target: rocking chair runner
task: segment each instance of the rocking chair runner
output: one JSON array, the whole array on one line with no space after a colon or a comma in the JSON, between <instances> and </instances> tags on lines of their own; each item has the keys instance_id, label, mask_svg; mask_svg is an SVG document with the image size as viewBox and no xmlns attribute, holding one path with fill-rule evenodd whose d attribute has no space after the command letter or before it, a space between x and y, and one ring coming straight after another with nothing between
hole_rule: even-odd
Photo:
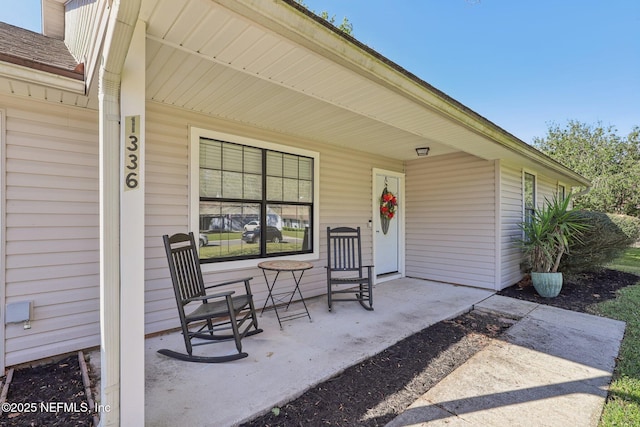
<instances>
[{"instance_id":1,"label":"rocking chair runner","mask_svg":"<svg viewBox=\"0 0 640 427\"><path fill-rule=\"evenodd\" d=\"M366 310L373 310L373 265L362 266L360 228L338 227L332 229L328 226L327 231L328 252L327 281L328 309L332 311L332 301L358 301ZM334 294L343 295L352 293L352 297L345 297L333 298ZM347 285L347 289L333 289L337 285ZM364 273L365 267L368 273L364 276Z\"/></svg>"},{"instance_id":2,"label":"rocking chair runner","mask_svg":"<svg viewBox=\"0 0 640 427\"><path fill-rule=\"evenodd\" d=\"M258 325L249 282L252 278L248 278L206 286L205 287L198 257L193 233L185 234L179 233L172 236L164 235L163 239L178 309L187 354L167 349L157 350L161 354L182 360L209 363L225 362L247 357L247 353L242 352L241 338L262 332ZM220 356L193 356L192 351L194 346L234 340L237 353ZM229 285L244 282L245 294L235 294L235 290L229 290ZM217 293L207 294L207 289L215 289ZM193 342L195 338L203 341ZM230 331L225 333L219 331Z\"/></svg>"}]
</instances>

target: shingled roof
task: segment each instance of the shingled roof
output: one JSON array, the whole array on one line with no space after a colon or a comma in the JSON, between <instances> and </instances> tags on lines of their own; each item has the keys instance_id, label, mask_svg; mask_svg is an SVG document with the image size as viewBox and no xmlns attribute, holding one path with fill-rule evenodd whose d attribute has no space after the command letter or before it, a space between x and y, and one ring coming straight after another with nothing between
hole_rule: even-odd
<instances>
[{"instance_id":1,"label":"shingled roof","mask_svg":"<svg viewBox=\"0 0 640 427\"><path fill-rule=\"evenodd\" d=\"M6 62L67 77L83 81L84 77L83 64L77 62L62 40L56 39L5 23L0 22L0 61Z\"/></svg>"}]
</instances>

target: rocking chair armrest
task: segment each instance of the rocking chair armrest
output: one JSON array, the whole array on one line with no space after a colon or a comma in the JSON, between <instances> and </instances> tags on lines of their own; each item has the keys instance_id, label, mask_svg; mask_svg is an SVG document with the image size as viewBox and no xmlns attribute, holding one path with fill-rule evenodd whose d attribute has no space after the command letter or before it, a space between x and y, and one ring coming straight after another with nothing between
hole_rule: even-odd
<instances>
[{"instance_id":1,"label":"rocking chair armrest","mask_svg":"<svg viewBox=\"0 0 640 427\"><path fill-rule=\"evenodd\" d=\"M203 301L209 299L226 297L231 295L235 293L235 291L224 291L226 292L222 292L200 296L193 297L186 300L186 302L201 301Z\"/></svg>"}]
</instances>

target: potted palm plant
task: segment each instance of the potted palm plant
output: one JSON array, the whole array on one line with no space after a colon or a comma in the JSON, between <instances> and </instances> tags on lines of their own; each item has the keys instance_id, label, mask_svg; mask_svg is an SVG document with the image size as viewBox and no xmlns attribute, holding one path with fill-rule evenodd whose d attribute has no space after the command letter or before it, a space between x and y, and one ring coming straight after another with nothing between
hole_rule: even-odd
<instances>
[{"instance_id":1,"label":"potted palm plant","mask_svg":"<svg viewBox=\"0 0 640 427\"><path fill-rule=\"evenodd\" d=\"M525 235L520 241L531 275L532 282L537 292L544 297L554 297L558 295L562 287L563 280L562 273L558 269L562 257L568 252L572 242L579 240L581 234L588 227L583 218L576 209L569 209L570 195L565 198L554 197L551 201L547 200L544 208L535 211L529 219L520 225Z\"/></svg>"}]
</instances>

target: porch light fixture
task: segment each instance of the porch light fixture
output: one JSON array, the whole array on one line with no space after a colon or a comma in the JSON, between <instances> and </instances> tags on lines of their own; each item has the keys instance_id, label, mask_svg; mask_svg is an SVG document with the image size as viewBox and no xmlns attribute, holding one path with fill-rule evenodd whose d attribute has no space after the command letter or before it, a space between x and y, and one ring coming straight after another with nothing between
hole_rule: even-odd
<instances>
[{"instance_id":1,"label":"porch light fixture","mask_svg":"<svg viewBox=\"0 0 640 427\"><path fill-rule=\"evenodd\" d=\"M427 156L430 150L430 147L420 147L415 149L417 156L422 157L423 157Z\"/></svg>"}]
</instances>

